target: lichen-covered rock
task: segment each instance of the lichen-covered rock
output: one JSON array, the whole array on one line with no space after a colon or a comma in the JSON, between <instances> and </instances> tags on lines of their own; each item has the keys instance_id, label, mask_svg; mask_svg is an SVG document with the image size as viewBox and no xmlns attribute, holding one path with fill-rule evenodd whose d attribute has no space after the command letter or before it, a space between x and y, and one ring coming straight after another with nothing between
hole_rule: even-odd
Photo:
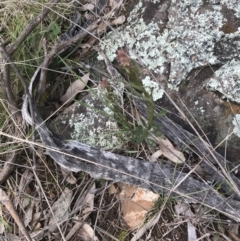
<instances>
[{"instance_id":1,"label":"lichen-covered rock","mask_svg":"<svg viewBox=\"0 0 240 241\"><path fill-rule=\"evenodd\" d=\"M100 97L97 92L92 91L91 93L86 96L78 102L76 102L67 108L50 124L50 127L55 133L62 134L60 135L67 139L77 140L84 143L94 147L110 149L112 148L119 147L123 144L123 135L120 131L117 124L114 120L112 111L102 103Z\"/></svg>"},{"instance_id":2,"label":"lichen-covered rock","mask_svg":"<svg viewBox=\"0 0 240 241\"><path fill-rule=\"evenodd\" d=\"M206 86L208 90L216 91L220 92L225 99L235 102L239 104L240 104L240 61L237 61L233 60L227 63L214 73L214 74L210 79Z\"/></svg>"},{"instance_id":3,"label":"lichen-covered rock","mask_svg":"<svg viewBox=\"0 0 240 241\"><path fill-rule=\"evenodd\" d=\"M201 0L191 1L187 0L179 1L155 1L156 3L145 1L140 1L135 7L127 20L127 25L118 27L116 31L110 32L104 39L101 46L106 52L111 61L116 57L116 49L126 46L132 58L140 60L148 69L160 74L168 74L167 62L171 64L170 73L168 80L168 87L175 88L182 82L193 69L208 65L225 64L229 59L238 58L238 53L240 49L239 33L238 28L240 26L239 11L239 5L235 0L225 1L205 1Z\"/></svg>"},{"instance_id":4,"label":"lichen-covered rock","mask_svg":"<svg viewBox=\"0 0 240 241\"><path fill-rule=\"evenodd\" d=\"M156 103L173 113L177 113L176 109L171 105L171 101L163 95L163 89L169 94L173 101L178 104L185 114L196 126L200 126L207 135L213 145L224 144L223 140L233 131L237 135L233 135L228 138L228 153L236 161L239 151L240 140L237 134L238 126L235 122L237 116L240 112L240 107L236 104L240 103L239 82L240 75L238 69L240 61L239 55L240 47L240 8L237 0L171 0L154 1L142 0L137 2L135 6L130 13L125 24L106 34L99 44L112 62L116 56L116 51L120 48L126 48L129 55L141 65L143 70L142 81L147 90L154 93L154 100L161 99ZM99 142L102 137L97 137L97 144L91 140L98 130L88 129L87 124L91 124L90 117L95 113L90 113L85 117L79 112L73 116L76 122L70 121L72 133L71 138L77 138L81 135L80 140L88 141L88 144L100 147ZM100 122L109 123L104 119L96 118ZM187 124L180 120L181 125ZM232 101L231 105L226 101Z\"/></svg>"},{"instance_id":5,"label":"lichen-covered rock","mask_svg":"<svg viewBox=\"0 0 240 241\"><path fill-rule=\"evenodd\" d=\"M196 126L201 126L213 145L224 144L224 140L233 130L236 134L238 125L233 125L240 108L235 104L240 102L239 79L240 60L239 56L240 46L240 6L237 0L171 0L156 1L140 0L135 6L129 15L126 24L108 33L100 44L101 48L105 51L111 61L116 57L116 50L120 48L126 48L130 56L135 59L146 69L150 71L152 75L144 76L143 80L149 78L160 85L151 87L158 93L162 92L161 88L165 90ZM239 139L237 135L233 135L228 138L228 151L231 159L237 160ZM175 113L176 109L172 106L170 100L164 97L158 102L163 107ZM231 105L226 101L232 101Z\"/></svg>"},{"instance_id":6,"label":"lichen-covered rock","mask_svg":"<svg viewBox=\"0 0 240 241\"><path fill-rule=\"evenodd\" d=\"M169 82L169 86L178 86L194 68L204 66L210 64L219 64L219 61L217 57L214 53L214 43L222 37L223 33L220 29L223 24L224 18L221 12L221 5L211 5L208 3L204 3L204 1L199 0L197 1L173 1L169 9L169 21L167 26L170 30L169 33L168 44L170 44L173 50L169 55L169 59L171 59L171 66Z\"/></svg>"},{"instance_id":7,"label":"lichen-covered rock","mask_svg":"<svg viewBox=\"0 0 240 241\"><path fill-rule=\"evenodd\" d=\"M219 64L223 64L228 60L230 56L237 56L239 48L237 25L236 18L230 19L235 21L228 21L229 15L233 15L238 6L237 2L231 1L205 1L201 0L191 1L186 0L182 1L158 1L154 4L146 1L141 1L137 4L127 20L128 24L120 27L115 31L109 33L105 38L101 46L106 52L111 61L116 57L116 50L121 47L127 46L129 53L131 57L139 60L151 70L156 73L161 74L168 74L167 63L171 63L170 74L168 81L168 86L175 89L187 76L193 69L202 66ZM224 51L218 51L224 47ZM166 16L168 16L168 21L166 21ZM230 6L229 10L226 6Z\"/></svg>"}]
</instances>

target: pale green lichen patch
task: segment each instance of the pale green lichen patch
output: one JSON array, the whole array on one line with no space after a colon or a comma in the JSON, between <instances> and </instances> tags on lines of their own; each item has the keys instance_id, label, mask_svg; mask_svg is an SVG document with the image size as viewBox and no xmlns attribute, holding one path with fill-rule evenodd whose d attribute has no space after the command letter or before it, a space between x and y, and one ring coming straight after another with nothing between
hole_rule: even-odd
<instances>
[{"instance_id":1,"label":"pale green lichen patch","mask_svg":"<svg viewBox=\"0 0 240 241\"><path fill-rule=\"evenodd\" d=\"M108 117L114 114L108 107L104 106L98 98L97 94L91 93L90 96L85 99L85 103L88 104L83 113L74 113L69 120L70 127L73 127L73 131L71 135L72 139L77 140L89 145L96 147L110 149L122 145L123 141L123 136L119 130L118 126L112 117Z\"/></svg>"},{"instance_id":2,"label":"pale green lichen patch","mask_svg":"<svg viewBox=\"0 0 240 241\"><path fill-rule=\"evenodd\" d=\"M128 20L129 25L120 27L115 31L109 33L104 39L100 47L105 50L108 57L112 62L116 56L116 52L119 48L124 46L128 46L129 52L130 57L134 59L141 59L146 66L157 73L162 73L161 67L166 60L164 52L167 50L163 48L158 48L158 46L165 46L168 35L167 29L160 35L156 34L159 32L158 24L153 22L149 23L148 25L144 22L143 18L139 18L135 19L134 16L138 16L138 15L143 13L144 8L140 8L142 5L140 1L139 3L132 12ZM103 59L100 55L97 59ZM140 13L137 12L140 11Z\"/></svg>"},{"instance_id":3,"label":"pale green lichen patch","mask_svg":"<svg viewBox=\"0 0 240 241\"><path fill-rule=\"evenodd\" d=\"M215 43L220 42L224 33L220 30L222 26L226 21L222 14L222 7L224 3L238 13L239 6L235 0L226 1L217 1L221 3L216 5L215 1L211 1L207 4L202 0L184 0L180 1L172 0L168 10L168 22L165 29L161 30L159 27L162 23L161 21L157 22L156 18L146 24L143 18L145 8L140 0L128 18L126 25L118 27L115 31L108 33L101 44L101 48L104 50L111 61L116 57L116 50L124 46L128 47L128 51L131 58L140 60L150 70L159 75L167 73L166 63L171 63L171 68L168 83L168 87L174 89L182 82L193 69L210 64L217 64L222 63L215 54Z\"/></svg>"},{"instance_id":4,"label":"pale green lichen patch","mask_svg":"<svg viewBox=\"0 0 240 241\"><path fill-rule=\"evenodd\" d=\"M172 86L176 86L180 84L182 80L186 78L187 74L191 72L195 68L209 64L216 64L219 62L214 53L215 42L220 39L223 34L219 29L222 25L224 20L221 10L221 6L216 6L213 8L204 8L202 0L192 1L184 0L186 1L172 1L172 5L170 9L168 28L170 28L169 40L174 51L168 56L171 60L171 69L169 81Z\"/></svg>"},{"instance_id":5,"label":"pale green lichen patch","mask_svg":"<svg viewBox=\"0 0 240 241\"><path fill-rule=\"evenodd\" d=\"M239 137L240 137L240 114L236 114L232 122L234 126L233 131L233 133Z\"/></svg>"},{"instance_id":6,"label":"pale green lichen patch","mask_svg":"<svg viewBox=\"0 0 240 241\"><path fill-rule=\"evenodd\" d=\"M207 90L216 91L222 94L223 98L225 98L231 101L233 101L237 103L240 103L240 61L238 61L232 60L215 72L213 76L206 85Z\"/></svg>"},{"instance_id":7,"label":"pale green lichen patch","mask_svg":"<svg viewBox=\"0 0 240 241\"><path fill-rule=\"evenodd\" d=\"M153 101L155 101L161 98L162 98L162 97L164 93L164 91L160 88L159 84L151 80L149 76L146 76L142 81L143 85L148 93L151 95L152 95Z\"/></svg>"},{"instance_id":8,"label":"pale green lichen patch","mask_svg":"<svg viewBox=\"0 0 240 241\"><path fill-rule=\"evenodd\" d=\"M122 146L125 140L124 133L120 130L118 125L114 119L114 112L109 108L111 104L110 102L108 107L102 102L104 97L103 95L104 93L98 89L98 91L92 91L86 96L78 103L76 102L64 110L50 125L53 131L58 133L68 139L76 140L91 146L100 148L109 149L120 147Z\"/></svg>"},{"instance_id":9,"label":"pale green lichen patch","mask_svg":"<svg viewBox=\"0 0 240 241\"><path fill-rule=\"evenodd\" d=\"M113 148L122 144L122 138L117 125L114 121L107 117L98 113L91 108L87 108L87 111L84 113L77 114L72 115L71 119L69 119L69 123L70 127L73 127L73 131L71 135L72 139L80 141L84 143L95 147L104 148L108 149ZM110 112L108 109L108 116Z\"/></svg>"}]
</instances>

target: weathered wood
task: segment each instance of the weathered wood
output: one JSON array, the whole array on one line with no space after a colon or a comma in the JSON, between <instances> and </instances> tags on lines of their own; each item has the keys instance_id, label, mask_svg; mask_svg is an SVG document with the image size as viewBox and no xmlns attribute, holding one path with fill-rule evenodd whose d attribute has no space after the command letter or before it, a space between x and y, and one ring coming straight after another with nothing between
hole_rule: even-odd
<instances>
[{"instance_id":1,"label":"weathered wood","mask_svg":"<svg viewBox=\"0 0 240 241\"><path fill-rule=\"evenodd\" d=\"M75 172L84 171L94 178L103 178L107 180L120 181L127 183L131 183L146 188L155 192L168 194L170 192L172 196L192 202L198 202L218 211L235 220L240 222L240 212L239 208L240 202L222 197L218 192L214 190L212 186L194 179L189 174L178 171L174 168L161 163L152 163L142 160L135 159L130 157L123 156L91 147L80 142L63 140L51 133L39 115L34 102L33 104L34 108L36 129L40 136L42 142L47 146L47 153L61 166ZM25 109L23 113L28 112Z\"/></svg>"},{"instance_id":2,"label":"weathered wood","mask_svg":"<svg viewBox=\"0 0 240 241\"><path fill-rule=\"evenodd\" d=\"M208 144L199 136L194 135L183 129L178 125L171 120L166 117L158 117L156 110L156 116L153 122L153 125L157 126L161 131L167 137L183 150L189 150L199 156L201 160L199 164L205 172L204 175L206 176L205 181L216 184L221 185L222 190L228 195L234 195L234 199L240 200L240 180L233 175L234 174L228 172L229 168L231 170L233 167L231 163L225 159L218 153ZM123 77L115 68L111 63L105 54L101 51L100 53L104 59L108 71L112 78L125 83L125 79ZM140 98L133 96L135 105L142 115L147 119L149 119L149 109L146 104L144 98ZM165 93L171 101L171 97L166 93ZM229 182L232 186L230 187ZM226 166L228 169L227 171Z\"/></svg>"},{"instance_id":3,"label":"weathered wood","mask_svg":"<svg viewBox=\"0 0 240 241\"><path fill-rule=\"evenodd\" d=\"M196 136L185 130L180 126L168 118L166 117L157 117L154 124L158 126L162 133L172 141L178 147L183 150L189 150L194 153L198 155L201 159L201 161L199 165L203 168L206 179L209 183L221 184L221 188L224 190L227 195L234 195L234 199L240 200L240 197L233 190L230 186L228 179L224 175L219 168L220 164L223 167L227 166L230 171L233 167L233 164L231 163L223 157L210 146L205 142L201 140ZM147 110L146 106L138 101L136 101L137 108L138 108L143 116L147 117ZM239 190L240 187L240 181L233 173L229 173L229 175L232 179L236 185Z\"/></svg>"},{"instance_id":4,"label":"weathered wood","mask_svg":"<svg viewBox=\"0 0 240 241\"><path fill-rule=\"evenodd\" d=\"M58 136L54 135L47 127L39 114L35 104L35 100L25 96L22 110L23 118L30 124L35 123L37 131L43 144L47 146L47 154L51 156L56 163L63 167L75 172L83 171L95 178L103 178L107 180L120 181L137 185L159 193L170 194L175 197L186 200L189 202L198 202L218 211L235 220L240 222L240 211L238 208L240 203L237 199L231 200L222 196L213 188L212 184L208 184L195 179L191 175L191 173L183 173L174 168L162 163L151 163L147 161L135 159L130 157L123 156L97 149L79 142L63 140ZM232 165L216 152L210 152L211 148L204 143L196 136L184 130L166 117L159 117L154 121L159 127L162 132L178 146L182 149L189 149L202 158L201 165L209 176L213 176L212 180L221 184L221 188L230 196L235 192L231 192L225 176L218 171L213 165L219 164L223 165L225 161L229 166ZM39 79L40 67L35 73L30 84L29 91L32 96ZM142 102L136 101L136 104L141 113L146 116L147 110ZM28 112L28 103L32 103L34 116L31 116ZM238 189L240 186L240 182L235 176L230 174ZM54 57L55 51L52 57Z\"/></svg>"}]
</instances>

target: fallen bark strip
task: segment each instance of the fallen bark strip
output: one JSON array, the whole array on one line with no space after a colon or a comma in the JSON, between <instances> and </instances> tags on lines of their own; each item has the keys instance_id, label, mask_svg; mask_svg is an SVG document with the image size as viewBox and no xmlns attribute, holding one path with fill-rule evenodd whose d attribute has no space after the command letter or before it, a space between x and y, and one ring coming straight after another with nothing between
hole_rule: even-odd
<instances>
[{"instance_id":1,"label":"fallen bark strip","mask_svg":"<svg viewBox=\"0 0 240 241\"><path fill-rule=\"evenodd\" d=\"M183 198L191 202L198 202L218 211L235 220L240 222L240 210L238 210L240 202L236 200L230 200L223 197L209 185L193 178L188 174L180 172L163 164L153 164L146 161L141 161L130 157L126 157L96 149L76 141L68 141L64 140L50 132L39 114L35 104L35 99L33 96L34 90L39 80L39 74L42 67L46 68L57 53L76 41L87 35L88 31L77 35L69 41L63 42L56 46L48 55L42 64L35 73L30 83L29 92L32 97L26 95L22 109L23 119L30 124L34 123L41 139L44 145L48 146L47 153L60 165L69 170L76 172L83 171L95 178L101 178L135 184L159 193L171 193L174 197ZM219 173L217 169L211 166L211 163L216 163L216 160L210 156L209 149L195 136L184 130L179 126L169 120L165 117L160 117L155 120L159 125L162 132L177 145L183 149L189 148L203 158L203 164L218 183L221 183L224 190L231 190L227 182L225 176ZM28 112L28 104L32 102L33 110L33 117ZM140 111L146 114L146 108L141 102L138 107ZM96 29L98 21L89 26L90 32ZM40 86L43 86L46 79L43 73L44 78L40 80ZM238 187L240 187L238 178L232 177L236 182ZM224 158L219 155L219 160L223 162Z\"/></svg>"},{"instance_id":2,"label":"fallen bark strip","mask_svg":"<svg viewBox=\"0 0 240 241\"><path fill-rule=\"evenodd\" d=\"M75 172L84 171L94 178L103 178L107 180L120 181L133 184L138 185L158 193L167 193L171 192L172 196L178 197L188 201L201 203L237 221L240 221L240 212L239 208L240 202L222 197L213 187L194 179L188 174L180 172L175 169L160 163L153 164L149 162L115 154L91 147L76 141L69 141L63 140L51 133L43 121L34 104L35 121L37 126L36 128L44 145L48 146L47 153L49 155L61 166Z\"/></svg>"},{"instance_id":3,"label":"fallen bark strip","mask_svg":"<svg viewBox=\"0 0 240 241\"><path fill-rule=\"evenodd\" d=\"M205 179L211 183L215 182L216 183L221 185L221 187L227 195L234 195L234 199L240 200L240 180L235 176L231 173L227 172L225 166L232 168L232 164L220 155L199 136L196 136L183 129L179 126L166 117L155 117L154 121L154 125L158 127L164 135L168 137L175 145L179 147L183 150L189 150L199 156L201 160L199 164L204 170ZM109 60L103 51L99 50L105 62L108 71L112 78L124 83L127 81L123 77L115 68ZM140 111L141 115L148 119L148 107L144 104L145 100L134 96L134 103L138 110ZM165 94L170 98L170 97L166 92Z\"/></svg>"},{"instance_id":4,"label":"fallen bark strip","mask_svg":"<svg viewBox=\"0 0 240 241\"><path fill-rule=\"evenodd\" d=\"M240 187L240 180L232 173L228 173L229 177L225 176L218 167L219 165L214 161L216 157L220 163L220 165L224 166L224 161L230 169L233 164L223 158L220 154L213 150L211 151L215 157L214 159L206 146L209 144L205 143L205 144L194 135L185 130L181 127L173 122L169 119L164 117L159 117L157 121L161 130L168 138L172 140L175 145L179 147L183 150L187 150L188 149L192 151L199 156L202 160L199 165L201 166L204 171L204 175L208 178L205 178L210 182L221 184L221 188L224 190L227 195L234 195L234 198L240 200L240 198L230 185L228 178L230 177L236 185L238 190Z\"/></svg>"},{"instance_id":5,"label":"fallen bark strip","mask_svg":"<svg viewBox=\"0 0 240 241\"><path fill-rule=\"evenodd\" d=\"M154 119L154 124L158 126L161 132L168 138L177 146L183 150L189 150L197 155L201 158L201 162L199 164L204 171L204 175L206 176L206 180L212 183L219 184L221 185L221 187L227 195L234 195L235 199L240 201L240 196L238 195L240 187L240 180L232 173L228 173L228 176L223 173L217 168L221 164L223 168L226 164L228 168L233 169L233 163L231 163L210 147L208 143L202 141L198 137L183 129L182 127L175 123L167 117L158 117ZM135 103L141 114L147 118L147 108L142 102L136 101ZM234 182L235 188L231 188L231 184L229 184ZM231 178L232 182L228 179Z\"/></svg>"}]
</instances>

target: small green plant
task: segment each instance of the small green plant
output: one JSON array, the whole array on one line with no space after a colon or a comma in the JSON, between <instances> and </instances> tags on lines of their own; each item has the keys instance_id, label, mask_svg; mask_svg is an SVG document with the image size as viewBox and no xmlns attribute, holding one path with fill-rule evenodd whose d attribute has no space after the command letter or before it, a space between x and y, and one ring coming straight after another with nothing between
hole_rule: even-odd
<instances>
[{"instance_id":1,"label":"small green plant","mask_svg":"<svg viewBox=\"0 0 240 241\"><path fill-rule=\"evenodd\" d=\"M114 119L121 127L124 131L131 134L131 142L139 144L145 141L152 146L152 141L149 137L151 132L157 133L159 128L154 125L155 111L155 104L151 93L147 92L141 80L141 76L139 68L136 62L128 57L124 51L120 50L118 52L118 60L120 67L118 67L119 72L123 75L122 82L123 80L129 94L139 99L145 103L147 107L148 115L147 120L140 117L139 122L134 125L131 123L129 121L121 107L116 100L117 98L113 92L111 87L106 80L102 80L102 85L105 89L105 96L103 100L104 104L108 106L114 114ZM162 116L166 113L162 112L157 115ZM128 101L130 102L131 98L129 97Z\"/></svg>"},{"instance_id":2,"label":"small green plant","mask_svg":"<svg viewBox=\"0 0 240 241\"><path fill-rule=\"evenodd\" d=\"M123 231L118 235L117 239L118 237L119 241L125 241L127 236L128 236L128 232L127 231Z\"/></svg>"}]
</instances>

